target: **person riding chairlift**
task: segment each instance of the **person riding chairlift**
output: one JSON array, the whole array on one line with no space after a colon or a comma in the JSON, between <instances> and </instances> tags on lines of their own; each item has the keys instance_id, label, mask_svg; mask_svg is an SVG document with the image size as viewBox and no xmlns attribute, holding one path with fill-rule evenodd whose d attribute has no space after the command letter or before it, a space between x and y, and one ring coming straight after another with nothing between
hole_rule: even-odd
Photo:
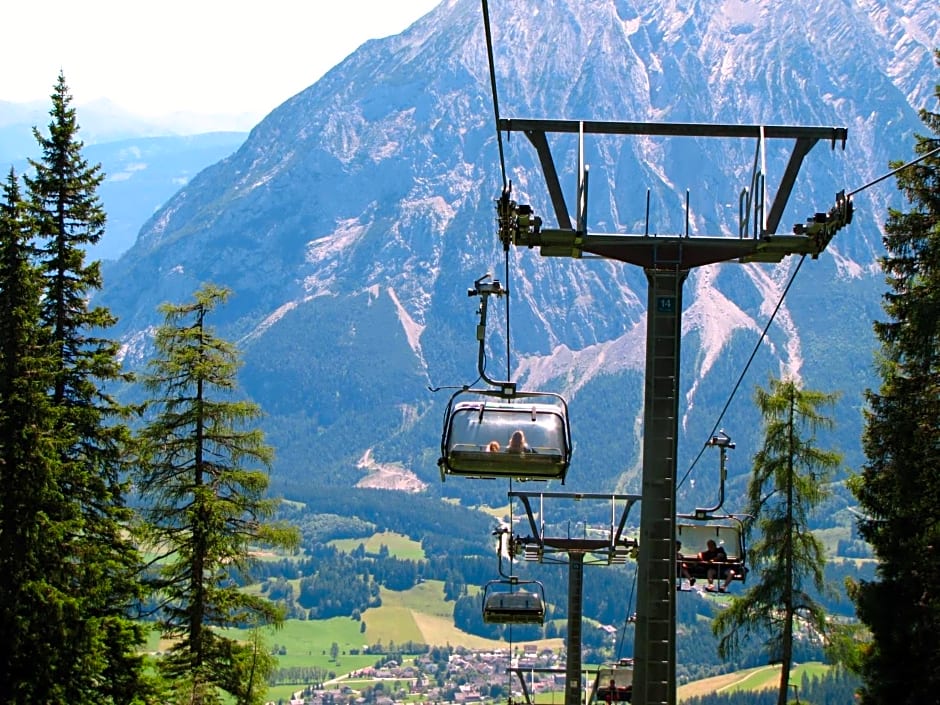
<instances>
[{"instance_id":1,"label":"person riding chairlift","mask_svg":"<svg viewBox=\"0 0 940 705\"><path fill-rule=\"evenodd\" d=\"M705 589L709 592L715 592L713 582L717 576L719 580L724 578L724 584L717 588L718 592L725 593L733 577L733 572L724 565L728 560L727 554L722 546L718 546L714 540L710 539L707 542L707 549L697 554L700 561L715 565L709 567L707 571L707 577L708 583Z\"/></svg>"},{"instance_id":2,"label":"person riding chairlift","mask_svg":"<svg viewBox=\"0 0 940 705\"><path fill-rule=\"evenodd\" d=\"M524 435L521 430L516 430L510 438L507 447L507 452L522 453L531 451L527 443Z\"/></svg>"}]
</instances>

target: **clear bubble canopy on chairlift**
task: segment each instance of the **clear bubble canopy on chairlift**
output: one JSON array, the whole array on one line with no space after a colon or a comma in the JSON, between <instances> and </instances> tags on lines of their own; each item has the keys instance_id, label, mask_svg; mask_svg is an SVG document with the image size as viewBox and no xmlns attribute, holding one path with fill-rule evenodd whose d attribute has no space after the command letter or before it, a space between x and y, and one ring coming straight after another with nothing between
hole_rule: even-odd
<instances>
[{"instance_id":1,"label":"clear bubble canopy on chairlift","mask_svg":"<svg viewBox=\"0 0 940 705\"><path fill-rule=\"evenodd\" d=\"M507 294L498 280L491 280L488 274L475 281L467 295L480 297L480 321L476 331L479 344L478 367L480 378L490 386L486 388L462 388L453 394L448 403L444 423L439 464L443 481L446 475L491 479L502 477L519 480L560 480L563 484L570 462L572 449L567 404L563 396L551 392L519 391L514 382L493 381L485 373L485 334L488 299L493 295L499 297Z\"/></svg>"}]
</instances>

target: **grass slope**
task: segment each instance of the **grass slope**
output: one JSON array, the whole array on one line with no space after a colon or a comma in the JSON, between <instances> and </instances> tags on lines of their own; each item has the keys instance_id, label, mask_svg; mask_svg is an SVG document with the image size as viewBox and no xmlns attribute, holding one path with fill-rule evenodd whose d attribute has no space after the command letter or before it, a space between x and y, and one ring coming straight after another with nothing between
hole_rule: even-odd
<instances>
[{"instance_id":1,"label":"grass slope","mask_svg":"<svg viewBox=\"0 0 940 705\"><path fill-rule=\"evenodd\" d=\"M356 549L362 543L367 553L377 555L382 545L386 546L390 555L405 560L422 560L426 557L420 543L398 533L386 531L381 533L377 533L366 539L338 539L328 542L339 550L350 553Z\"/></svg>"},{"instance_id":2,"label":"grass slope","mask_svg":"<svg viewBox=\"0 0 940 705\"><path fill-rule=\"evenodd\" d=\"M381 589L382 607L370 609L363 613L363 621L368 625L364 635L368 643L380 642L387 645L391 640L398 644L409 640L434 646L461 646L473 649L507 648L508 642L483 638L466 633L453 625L453 604L444 600L443 582L431 580L422 583L407 591L398 592ZM562 638L537 641L540 646L556 649L563 647Z\"/></svg>"},{"instance_id":3,"label":"grass slope","mask_svg":"<svg viewBox=\"0 0 940 705\"><path fill-rule=\"evenodd\" d=\"M774 665L754 668L700 680L680 686L677 691L677 699L680 701L694 697L720 692L754 691L777 688L780 680L780 665ZM804 664L798 664L790 671L790 683L799 684L804 673L811 677L821 677L830 667L814 661Z\"/></svg>"}]
</instances>

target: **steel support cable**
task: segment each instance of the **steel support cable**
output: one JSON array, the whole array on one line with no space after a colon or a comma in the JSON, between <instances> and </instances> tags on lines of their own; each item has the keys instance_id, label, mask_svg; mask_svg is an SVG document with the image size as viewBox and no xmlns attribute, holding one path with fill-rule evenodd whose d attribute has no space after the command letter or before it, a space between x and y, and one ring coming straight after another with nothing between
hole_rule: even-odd
<instances>
[{"instance_id":1,"label":"steel support cable","mask_svg":"<svg viewBox=\"0 0 940 705\"><path fill-rule=\"evenodd\" d=\"M720 424L743 380L779 310L805 259L805 253L800 259L777 303L740 375L709 434L709 438L713 437L718 429ZM704 453L707 444L700 449L698 454L676 487L677 490L682 486Z\"/></svg>"},{"instance_id":2,"label":"steel support cable","mask_svg":"<svg viewBox=\"0 0 940 705\"><path fill-rule=\"evenodd\" d=\"M499 110L493 47L487 0L482 0L482 8L491 87L500 164L503 192L508 188L508 182L505 165L503 145L501 135L499 128Z\"/></svg>"},{"instance_id":3,"label":"steel support cable","mask_svg":"<svg viewBox=\"0 0 940 705\"><path fill-rule=\"evenodd\" d=\"M744 377L756 353L788 291L805 258L803 255L776 307L736 384L711 431L709 438L715 435L720 423ZM940 146L930 151L847 193L845 197L849 198L933 156L940 154ZM704 445L677 486L677 489L682 486L702 456L707 445Z\"/></svg>"},{"instance_id":4,"label":"steel support cable","mask_svg":"<svg viewBox=\"0 0 940 705\"><path fill-rule=\"evenodd\" d=\"M515 577L514 568L514 562L515 558L512 545L513 533L513 523L512 500L510 497L509 508L509 545L510 575ZM513 652L513 637L512 624L509 625L509 634L508 643L510 656ZM512 670L507 668L507 686L511 695L512 689ZM512 493L512 477L508 477L509 487L509 492ZM510 658L510 667L511 665L511 656Z\"/></svg>"},{"instance_id":5,"label":"steel support cable","mask_svg":"<svg viewBox=\"0 0 940 705\"><path fill-rule=\"evenodd\" d=\"M871 187L892 176L932 156L940 154L940 147L938 147L905 164L852 191L846 194L846 197L850 197L866 189Z\"/></svg>"},{"instance_id":6,"label":"steel support cable","mask_svg":"<svg viewBox=\"0 0 940 705\"><path fill-rule=\"evenodd\" d=\"M481 0L489 71L497 141L502 185L502 190L505 195L508 188L508 181L506 171L502 138L499 128L499 109L492 36L491 32L487 0ZM506 379L511 381L510 305L509 301L511 292L509 278L509 250L508 243L504 243L504 279L506 286L505 308L506 344ZM512 503L510 500L510 536L513 529L512 518ZM510 651L512 646L512 626L510 625L509 635ZM508 477L509 491L512 492L512 478ZM510 559L511 566L514 558L511 554Z\"/></svg>"},{"instance_id":7,"label":"steel support cable","mask_svg":"<svg viewBox=\"0 0 940 705\"><path fill-rule=\"evenodd\" d=\"M630 591L630 595L627 602L627 612L617 645L615 660L619 662L623 649L626 628L631 621L632 614L631 609L633 606L636 586L637 584L637 570L635 569Z\"/></svg>"}]
</instances>

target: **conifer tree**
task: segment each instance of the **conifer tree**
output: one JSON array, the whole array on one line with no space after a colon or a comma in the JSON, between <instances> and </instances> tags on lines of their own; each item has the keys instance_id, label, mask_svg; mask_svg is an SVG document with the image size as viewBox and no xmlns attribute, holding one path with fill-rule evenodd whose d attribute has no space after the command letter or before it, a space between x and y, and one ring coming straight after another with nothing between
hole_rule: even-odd
<instances>
[{"instance_id":1,"label":"conifer tree","mask_svg":"<svg viewBox=\"0 0 940 705\"><path fill-rule=\"evenodd\" d=\"M55 679L66 703L132 702L140 685L142 629L128 614L140 596L139 556L126 531L131 514L126 505L125 455L130 434L124 422L125 411L108 392L127 378L120 369L117 343L101 336L115 321L109 311L88 303L101 284L100 263L85 264L85 247L98 241L104 232L105 215L96 192L104 177L99 165L91 166L83 156L78 124L64 76L60 74L53 91L47 137L33 129L42 157L29 161L33 174L23 179L43 286L38 320L48 336L51 354L49 400L55 413L58 456L54 474L60 510L52 516L62 540L44 560L49 583L71 597L66 611L49 608L49 623L58 623L65 634L58 642L41 646L56 655Z\"/></svg>"},{"instance_id":2,"label":"conifer tree","mask_svg":"<svg viewBox=\"0 0 940 705\"><path fill-rule=\"evenodd\" d=\"M868 391L863 445L867 460L852 486L865 518L858 523L861 536L871 544L878 562L875 580L856 584L853 596L859 617L870 630L872 640L863 654L861 702L865 705L889 702L898 704L936 702L940 688L940 455L940 155L934 154L897 174L897 184L911 208L908 212L892 209L886 222L885 251L881 264L888 285L882 301L886 320L875 322L874 329L881 346L879 391ZM921 119L934 136L917 136L915 152L923 157L940 147L940 113L921 110ZM940 84L933 93L940 106Z\"/></svg>"},{"instance_id":3,"label":"conifer tree","mask_svg":"<svg viewBox=\"0 0 940 705\"><path fill-rule=\"evenodd\" d=\"M72 614L72 597L48 578L49 559L55 556L69 532L55 479L57 460L55 413L46 395L53 378L46 331L39 325L41 282L39 270L33 265L32 230L16 177L12 169L3 189L3 201L0 205L0 636L0 703L51 702L65 694L49 676L57 666L55 651L49 647L68 635L59 620L49 620L49 612Z\"/></svg>"},{"instance_id":4,"label":"conifer tree","mask_svg":"<svg viewBox=\"0 0 940 705\"><path fill-rule=\"evenodd\" d=\"M299 541L296 530L270 521L277 502L265 496L272 452L259 429L249 427L261 414L257 405L237 398L236 372L240 363L235 346L216 335L206 319L227 298L228 291L208 284L195 293L193 303L161 306L166 319L154 338L157 353L143 382L153 397L147 404L152 413L140 435L142 454L138 479L149 543L161 548L161 556L154 561L160 572L155 585L162 600L159 623L164 634L176 643L161 662L161 670L174 685L180 702L203 704L219 702L220 690L230 693L240 705L259 703L271 660L257 658L257 644L241 644L221 633L220 628L249 624L282 623L281 611L266 597L244 593L233 581L232 574L243 574L252 563L251 550L258 546L295 547Z\"/></svg>"},{"instance_id":5,"label":"conifer tree","mask_svg":"<svg viewBox=\"0 0 940 705\"><path fill-rule=\"evenodd\" d=\"M786 705L789 694L789 673L792 666L793 642L796 627L805 633L823 635L828 632L823 608L807 593L810 586L821 592L825 589L823 574L825 563L824 547L808 528L810 513L826 497L826 481L842 460L837 453L815 447L815 431L832 426L832 420L819 412L820 406L830 406L836 401L836 395L801 389L794 380L771 380L768 389L758 388L756 400L764 421L764 445L755 456L752 476L748 485L747 524L748 534L758 534L748 551L749 566L756 579L741 597L733 598L729 607L719 613L713 623L713 631L719 638L719 653L723 658L738 651L742 639L752 634L760 634L765 638L770 661L781 663L781 678L778 690L778 705Z\"/></svg>"}]
</instances>

